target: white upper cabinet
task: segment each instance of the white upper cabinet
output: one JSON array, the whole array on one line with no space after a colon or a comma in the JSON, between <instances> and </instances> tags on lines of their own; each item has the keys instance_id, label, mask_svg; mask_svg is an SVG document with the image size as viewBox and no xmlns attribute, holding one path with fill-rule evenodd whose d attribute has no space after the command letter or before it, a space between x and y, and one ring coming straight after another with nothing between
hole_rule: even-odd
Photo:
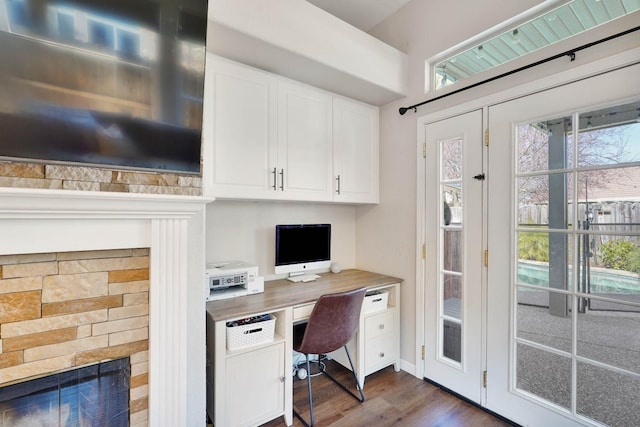
<instances>
[{"instance_id":1,"label":"white upper cabinet","mask_svg":"<svg viewBox=\"0 0 640 427\"><path fill-rule=\"evenodd\" d=\"M207 102L211 102L206 125L210 138L205 158L205 186L213 197L223 199L271 199L299 201L359 203L378 203L378 109L322 90L213 55L207 55Z\"/></svg>"},{"instance_id":2,"label":"white upper cabinet","mask_svg":"<svg viewBox=\"0 0 640 427\"><path fill-rule=\"evenodd\" d=\"M379 197L378 166L379 162L378 151L378 119L379 115L378 108L355 101L336 97L333 101L333 137L335 190L334 200L342 202L359 203L378 203Z\"/></svg>"},{"instance_id":3,"label":"white upper cabinet","mask_svg":"<svg viewBox=\"0 0 640 427\"><path fill-rule=\"evenodd\" d=\"M272 172L277 160L277 128L276 123L277 89L276 80L272 75L242 66L211 56L207 58L207 67L212 69L213 104L212 116L207 119L213 121L212 132L214 141L212 149L213 159L204 159L213 161L213 192L216 197L227 198L247 198L252 199L275 198L276 183Z\"/></svg>"},{"instance_id":4,"label":"white upper cabinet","mask_svg":"<svg viewBox=\"0 0 640 427\"><path fill-rule=\"evenodd\" d=\"M278 84L278 163L277 168L279 198L289 200L332 201L332 135L331 131L332 121L332 97L325 92L296 83L281 80Z\"/></svg>"}]
</instances>

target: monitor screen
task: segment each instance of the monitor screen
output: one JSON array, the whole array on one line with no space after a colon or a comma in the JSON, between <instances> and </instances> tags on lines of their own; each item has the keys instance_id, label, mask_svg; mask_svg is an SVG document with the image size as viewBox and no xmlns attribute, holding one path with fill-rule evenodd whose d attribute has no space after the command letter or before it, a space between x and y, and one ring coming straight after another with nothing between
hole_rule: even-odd
<instances>
[{"instance_id":1,"label":"monitor screen","mask_svg":"<svg viewBox=\"0 0 640 427\"><path fill-rule=\"evenodd\" d=\"M330 267L331 228L331 224L299 224L297 225L276 225L275 238L275 274L303 272L318 269Z\"/></svg>"}]
</instances>

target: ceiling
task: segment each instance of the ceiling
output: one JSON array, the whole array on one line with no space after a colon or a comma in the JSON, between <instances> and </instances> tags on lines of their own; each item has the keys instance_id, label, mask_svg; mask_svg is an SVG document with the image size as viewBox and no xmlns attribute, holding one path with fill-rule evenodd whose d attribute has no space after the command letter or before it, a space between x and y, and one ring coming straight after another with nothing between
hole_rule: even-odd
<instances>
[{"instance_id":1,"label":"ceiling","mask_svg":"<svg viewBox=\"0 0 640 427\"><path fill-rule=\"evenodd\" d=\"M411 0L306 0L309 2L344 21L366 32L370 30L386 18L394 13Z\"/></svg>"}]
</instances>

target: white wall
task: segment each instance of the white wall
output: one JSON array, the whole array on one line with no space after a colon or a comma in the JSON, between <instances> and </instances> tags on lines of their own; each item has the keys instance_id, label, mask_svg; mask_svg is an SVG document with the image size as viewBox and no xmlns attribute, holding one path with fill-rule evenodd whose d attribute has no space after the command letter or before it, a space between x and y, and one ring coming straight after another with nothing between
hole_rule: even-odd
<instances>
[{"instance_id":1,"label":"white wall","mask_svg":"<svg viewBox=\"0 0 640 427\"><path fill-rule=\"evenodd\" d=\"M433 2L429 0L414 0L372 30L371 34L407 53L409 57L409 97L380 107L380 202L379 206L359 207L356 214L357 232L356 258L359 268L370 269L405 279L401 291L401 357L407 363L406 368L415 363L416 341L415 337L416 299L416 255L421 242L416 243L416 156L421 155L417 148L417 116L412 111L403 116L398 115L399 107L421 102L424 98L424 61L429 58L500 23L540 2L536 0L506 2L502 0Z\"/></svg>"},{"instance_id":2,"label":"white wall","mask_svg":"<svg viewBox=\"0 0 640 427\"><path fill-rule=\"evenodd\" d=\"M284 276L275 276L274 268L275 224L330 223L332 227L332 240L331 249L332 261L338 261L343 269L356 267L355 252L356 231L355 220L355 207L343 205L288 202L226 201L214 201L207 206L206 225L206 262L237 260L258 264L259 274L267 279Z\"/></svg>"}]
</instances>

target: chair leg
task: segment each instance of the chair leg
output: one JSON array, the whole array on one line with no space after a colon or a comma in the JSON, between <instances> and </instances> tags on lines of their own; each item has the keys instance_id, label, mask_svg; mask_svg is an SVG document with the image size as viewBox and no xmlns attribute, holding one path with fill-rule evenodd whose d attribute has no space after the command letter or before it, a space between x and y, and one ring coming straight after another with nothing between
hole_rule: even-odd
<instances>
[{"instance_id":1,"label":"chair leg","mask_svg":"<svg viewBox=\"0 0 640 427\"><path fill-rule=\"evenodd\" d=\"M362 387L357 376L350 354L346 345L345 344L344 348L351 367L351 369L354 379L356 383L357 390L359 391L360 397L358 400L361 402L364 402L365 398Z\"/></svg>"},{"instance_id":2,"label":"chair leg","mask_svg":"<svg viewBox=\"0 0 640 427\"><path fill-rule=\"evenodd\" d=\"M294 415L303 423L305 427L313 427L315 423L315 419L314 415L313 404L312 390L311 383L311 376L312 378L310 367L309 355L305 354L306 359L307 377L308 393L309 405L310 419L310 423L307 423L298 412L294 408L293 411Z\"/></svg>"},{"instance_id":3,"label":"chair leg","mask_svg":"<svg viewBox=\"0 0 640 427\"><path fill-rule=\"evenodd\" d=\"M340 387L360 402L364 402L365 398L362 388L356 374L355 369L350 354L346 345L344 347L349 363L351 367L351 371L356 384L357 389L359 393L359 397L352 391L347 388L325 370L323 373L330 379Z\"/></svg>"}]
</instances>

